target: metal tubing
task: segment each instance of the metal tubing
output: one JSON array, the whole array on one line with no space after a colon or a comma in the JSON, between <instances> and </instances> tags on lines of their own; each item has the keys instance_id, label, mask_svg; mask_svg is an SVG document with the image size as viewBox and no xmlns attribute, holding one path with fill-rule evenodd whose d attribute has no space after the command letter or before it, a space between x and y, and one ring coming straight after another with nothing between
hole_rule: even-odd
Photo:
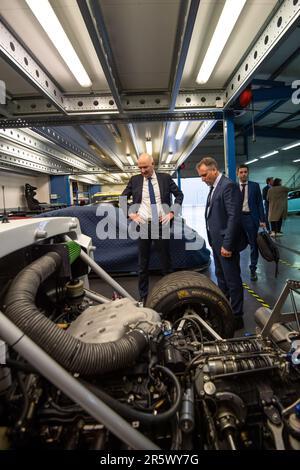
<instances>
[{"instance_id":1,"label":"metal tubing","mask_svg":"<svg viewBox=\"0 0 300 470\"><path fill-rule=\"evenodd\" d=\"M80 258L101 278L105 281L122 296L128 298L136 303L136 299L135 299L119 284L108 274L90 257L81 249ZM72 241L72 240L69 236L65 235L66 242L67 241Z\"/></svg>"},{"instance_id":2,"label":"metal tubing","mask_svg":"<svg viewBox=\"0 0 300 470\"><path fill-rule=\"evenodd\" d=\"M0 311L0 329L3 340L15 349L23 357L38 371L52 383L75 402L79 404L86 412L109 430L121 440L134 449L145 450L156 450L160 448L135 429L109 407L86 388L49 356L17 327Z\"/></svg>"},{"instance_id":3,"label":"metal tubing","mask_svg":"<svg viewBox=\"0 0 300 470\"><path fill-rule=\"evenodd\" d=\"M99 294L88 289L84 289L85 296L99 303L107 303L111 302L111 300Z\"/></svg>"}]
</instances>

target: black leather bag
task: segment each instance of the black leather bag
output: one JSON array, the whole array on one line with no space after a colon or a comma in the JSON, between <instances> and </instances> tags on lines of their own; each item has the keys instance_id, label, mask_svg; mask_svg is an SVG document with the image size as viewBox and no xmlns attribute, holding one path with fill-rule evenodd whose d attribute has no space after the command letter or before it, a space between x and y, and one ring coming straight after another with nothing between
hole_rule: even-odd
<instances>
[{"instance_id":1,"label":"black leather bag","mask_svg":"<svg viewBox=\"0 0 300 470\"><path fill-rule=\"evenodd\" d=\"M274 261L276 265L275 272L275 277L277 277L278 273L278 265L280 257L279 250L277 246L272 239L269 234L265 231L261 232L259 232L257 236L257 243L260 255L266 260L270 262Z\"/></svg>"}]
</instances>

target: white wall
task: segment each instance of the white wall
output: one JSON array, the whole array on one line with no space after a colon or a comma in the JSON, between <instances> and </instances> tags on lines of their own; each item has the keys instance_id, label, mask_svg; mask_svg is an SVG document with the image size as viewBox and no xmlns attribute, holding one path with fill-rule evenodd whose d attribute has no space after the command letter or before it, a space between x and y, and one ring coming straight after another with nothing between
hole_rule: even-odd
<instances>
[{"instance_id":1,"label":"white wall","mask_svg":"<svg viewBox=\"0 0 300 470\"><path fill-rule=\"evenodd\" d=\"M199 176L195 178L187 178L181 179L181 189L184 195L183 206L205 206L207 197L209 190L208 186L203 182ZM175 183L178 184L178 180L174 179Z\"/></svg>"},{"instance_id":2,"label":"white wall","mask_svg":"<svg viewBox=\"0 0 300 470\"><path fill-rule=\"evenodd\" d=\"M0 172L0 208L3 209L2 185L4 185L5 189L5 198L6 208L14 209L19 207L22 208L27 208L24 193L24 187L26 183L28 183L33 186L37 187L36 194L35 198L41 202L50 203L49 194L50 190L49 179L48 175L39 176L35 177L31 176L19 175L13 173L5 172Z\"/></svg>"}]
</instances>

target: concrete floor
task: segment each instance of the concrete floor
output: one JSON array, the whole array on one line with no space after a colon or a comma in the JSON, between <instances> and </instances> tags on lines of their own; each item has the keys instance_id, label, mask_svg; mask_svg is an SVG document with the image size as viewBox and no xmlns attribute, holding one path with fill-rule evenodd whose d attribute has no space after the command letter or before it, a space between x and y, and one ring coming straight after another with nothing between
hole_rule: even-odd
<instances>
[{"instance_id":1,"label":"concrete floor","mask_svg":"<svg viewBox=\"0 0 300 470\"><path fill-rule=\"evenodd\" d=\"M279 275L275 279L275 264L266 261L260 257L259 258L257 270L258 280L255 282L250 281L249 270L249 247L241 253L241 264L242 278L245 285L244 290L244 317L245 329L236 332L237 337L247 332L255 332L254 312L262 305L255 296L257 295L272 308L279 296L287 279L300 280L300 215L292 215L283 223L283 229L284 235L276 240L280 251ZM204 207L190 207L183 210L183 216L189 225L198 231L198 233L206 239L206 234L204 220ZM128 276L123 275L114 277L134 298L138 298L137 279L135 275ZM113 293L111 288L99 280L91 277L90 282L90 287L108 297L111 298ZM203 273L216 282L214 271L214 265L212 260L211 265L207 271ZM162 277L158 275L151 275L150 280L150 289ZM300 310L300 295L296 295L295 299L297 303L298 310ZM291 305L288 300L284 311L291 311ZM255 291L253 295L249 290Z\"/></svg>"}]
</instances>

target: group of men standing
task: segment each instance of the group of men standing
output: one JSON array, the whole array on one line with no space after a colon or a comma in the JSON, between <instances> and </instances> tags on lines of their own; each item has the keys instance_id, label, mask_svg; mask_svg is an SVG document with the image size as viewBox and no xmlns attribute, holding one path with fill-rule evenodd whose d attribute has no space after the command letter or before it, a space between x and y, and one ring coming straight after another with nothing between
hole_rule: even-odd
<instances>
[{"instance_id":1,"label":"group of men standing","mask_svg":"<svg viewBox=\"0 0 300 470\"><path fill-rule=\"evenodd\" d=\"M243 289L240 266L240 253L249 243L250 247L250 277L253 282L257 280L256 270L258 258L258 249L256 240L259 227L266 227L262 198L259 185L248 180L249 170L247 166L241 164L237 169L238 184L221 174L216 161L211 157L206 157L201 160L196 167L198 174L210 188L205 209L205 218L208 240L212 248L218 285L222 291L230 301L235 317L235 329L243 328ZM145 302L148 292L148 272L151 244L151 226L155 223L159 229L159 236L153 241L160 256L163 275L171 271L171 263L169 249L169 241L160 236L164 224L171 224L183 200L183 194L169 175L155 172L153 158L147 154L142 154L137 161L141 174L133 176L130 180L122 195L128 197L132 196L134 204L139 204L138 209L129 214L130 219L139 224L143 233L139 239L139 289L141 301ZM176 199L171 207L171 193ZM165 207L169 208L166 212Z\"/></svg>"}]
</instances>

